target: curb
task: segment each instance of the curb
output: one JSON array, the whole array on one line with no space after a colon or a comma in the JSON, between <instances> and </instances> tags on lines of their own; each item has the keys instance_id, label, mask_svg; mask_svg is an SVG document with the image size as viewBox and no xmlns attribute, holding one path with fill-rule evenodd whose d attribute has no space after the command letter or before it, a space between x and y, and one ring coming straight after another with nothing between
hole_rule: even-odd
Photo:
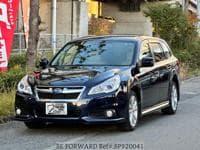
<instances>
[{"instance_id":1,"label":"curb","mask_svg":"<svg viewBox=\"0 0 200 150\"><path fill-rule=\"evenodd\" d=\"M9 116L11 117L0 117L0 124L6 123L12 120L13 117Z\"/></svg>"},{"instance_id":2,"label":"curb","mask_svg":"<svg viewBox=\"0 0 200 150\"><path fill-rule=\"evenodd\" d=\"M194 76L196 77L192 77L181 81L181 83L188 82L192 80L199 79L200 79L200 76Z\"/></svg>"}]
</instances>

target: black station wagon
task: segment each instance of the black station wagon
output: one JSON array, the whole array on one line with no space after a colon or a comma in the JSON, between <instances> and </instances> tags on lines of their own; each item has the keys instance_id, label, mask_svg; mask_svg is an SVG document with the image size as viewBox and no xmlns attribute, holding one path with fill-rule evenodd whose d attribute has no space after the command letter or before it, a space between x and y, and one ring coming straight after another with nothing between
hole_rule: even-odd
<instances>
[{"instance_id":1,"label":"black station wagon","mask_svg":"<svg viewBox=\"0 0 200 150\"><path fill-rule=\"evenodd\" d=\"M99 36L95 37L85 37L74 40L66 44L54 57L50 62L44 59L40 62L41 70L30 75L26 75L19 83L17 89L15 106L16 114L15 120L23 121L28 128L36 128L43 127L49 123L70 123L103 124L107 123L114 124L122 130L131 130L135 129L140 117L156 110L160 110L166 114L175 114L177 108L180 95L179 89L179 62L172 52L167 44L164 40L157 38L141 36Z\"/></svg>"}]
</instances>

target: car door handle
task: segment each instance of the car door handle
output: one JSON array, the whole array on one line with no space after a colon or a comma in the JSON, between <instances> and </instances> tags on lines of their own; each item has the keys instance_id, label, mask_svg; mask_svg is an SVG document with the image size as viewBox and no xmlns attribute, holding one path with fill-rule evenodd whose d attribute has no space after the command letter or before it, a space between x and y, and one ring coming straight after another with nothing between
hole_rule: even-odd
<instances>
[{"instance_id":1,"label":"car door handle","mask_svg":"<svg viewBox=\"0 0 200 150\"><path fill-rule=\"evenodd\" d=\"M157 71L153 73L153 76L158 77L159 77L159 73L160 75L159 71Z\"/></svg>"},{"instance_id":2,"label":"car door handle","mask_svg":"<svg viewBox=\"0 0 200 150\"><path fill-rule=\"evenodd\" d=\"M153 73L151 77L151 82L155 82L159 77L159 71L157 71Z\"/></svg>"}]
</instances>

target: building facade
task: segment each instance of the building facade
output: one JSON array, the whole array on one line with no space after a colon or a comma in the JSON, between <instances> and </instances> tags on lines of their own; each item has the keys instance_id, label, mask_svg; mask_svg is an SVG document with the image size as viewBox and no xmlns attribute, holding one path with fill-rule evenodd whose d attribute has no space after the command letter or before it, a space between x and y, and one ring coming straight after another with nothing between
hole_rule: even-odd
<instances>
[{"instance_id":1,"label":"building facade","mask_svg":"<svg viewBox=\"0 0 200 150\"><path fill-rule=\"evenodd\" d=\"M151 23L150 19L144 16L142 11L146 4L136 0L118 0L118 2L111 0L40 0L40 15L41 19L40 32L39 49L51 49L53 41L52 42L53 36L56 37L56 47L59 48L63 46L66 42L76 37L84 36L88 35L88 24L91 18L113 18L114 22L111 34L132 34L147 35L151 36L153 31L152 23ZM27 47L23 39L24 39L23 34L19 39L19 35L17 33L24 33L24 24L23 20L24 16L29 14L23 14L23 10L21 6L19 14L18 21L15 38L16 36L15 45L17 46L21 45L21 47L25 48ZM194 17L197 13L197 0L189 0L186 4L186 0L172 0L167 3L178 3L183 9L187 9ZM55 4L53 1L56 2L56 7Z\"/></svg>"}]
</instances>

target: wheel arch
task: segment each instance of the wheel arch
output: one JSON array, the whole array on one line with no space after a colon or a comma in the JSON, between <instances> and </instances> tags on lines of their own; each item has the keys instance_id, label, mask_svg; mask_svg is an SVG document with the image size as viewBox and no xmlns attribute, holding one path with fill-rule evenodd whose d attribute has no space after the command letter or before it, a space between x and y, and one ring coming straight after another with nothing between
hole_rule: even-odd
<instances>
[{"instance_id":1,"label":"wheel arch","mask_svg":"<svg viewBox=\"0 0 200 150\"><path fill-rule=\"evenodd\" d=\"M174 74L172 78L172 83L173 81L176 85L178 92L178 102L180 99L180 85L178 76L175 74Z\"/></svg>"},{"instance_id":2,"label":"wheel arch","mask_svg":"<svg viewBox=\"0 0 200 150\"><path fill-rule=\"evenodd\" d=\"M139 112L141 116L141 110L142 112L141 108L142 110L141 104L142 106L141 102L142 104L142 95L141 88L137 86L134 86L130 89L134 92L135 92L136 95L138 100L139 108Z\"/></svg>"}]
</instances>

